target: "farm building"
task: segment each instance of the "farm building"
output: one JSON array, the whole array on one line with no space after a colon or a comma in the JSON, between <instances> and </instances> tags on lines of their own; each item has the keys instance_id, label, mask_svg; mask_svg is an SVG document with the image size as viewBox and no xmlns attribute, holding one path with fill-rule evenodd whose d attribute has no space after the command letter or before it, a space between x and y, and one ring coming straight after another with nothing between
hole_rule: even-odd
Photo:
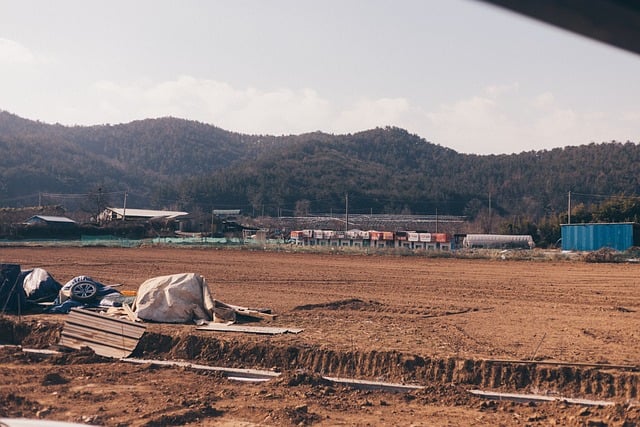
<instances>
[{"instance_id":1,"label":"farm building","mask_svg":"<svg viewBox=\"0 0 640 427\"><path fill-rule=\"evenodd\" d=\"M531 235L511 235L489 234L469 234L464 237L462 246L466 248L521 248L532 249L535 245L535 244Z\"/></svg>"},{"instance_id":2,"label":"farm building","mask_svg":"<svg viewBox=\"0 0 640 427\"><path fill-rule=\"evenodd\" d=\"M610 248L620 251L624 251L633 246L640 246L640 224L634 223L588 223L584 224L561 224L562 249L570 251L594 251L603 248Z\"/></svg>"},{"instance_id":3,"label":"farm building","mask_svg":"<svg viewBox=\"0 0 640 427\"><path fill-rule=\"evenodd\" d=\"M28 226L38 226L61 227L74 227L76 224L76 222L70 218L58 216L53 216L35 215L25 221L24 224Z\"/></svg>"}]
</instances>

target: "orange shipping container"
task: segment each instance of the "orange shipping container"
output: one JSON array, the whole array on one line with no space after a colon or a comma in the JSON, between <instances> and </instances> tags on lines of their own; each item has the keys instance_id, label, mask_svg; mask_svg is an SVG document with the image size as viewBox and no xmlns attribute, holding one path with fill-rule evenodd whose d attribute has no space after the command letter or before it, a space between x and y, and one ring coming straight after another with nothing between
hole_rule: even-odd
<instances>
[{"instance_id":1,"label":"orange shipping container","mask_svg":"<svg viewBox=\"0 0 640 427\"><path fill-rule=\"evenodd\" d=\"M448 235L445 233L435 233L435 241L439 243L444 243L448 242Z\"/></svg>"},{"instance_id":2,"label":"orange shipping container","mask_svg":"<svg viewBox=\"0 0 640 427\"><path fill-rule=\"evenodd\" d=\"M371 241L372 240L382 240L383 236L383 233L378 231L373 231L373 230L369 232Z\"/></svg>"}]
</instances>

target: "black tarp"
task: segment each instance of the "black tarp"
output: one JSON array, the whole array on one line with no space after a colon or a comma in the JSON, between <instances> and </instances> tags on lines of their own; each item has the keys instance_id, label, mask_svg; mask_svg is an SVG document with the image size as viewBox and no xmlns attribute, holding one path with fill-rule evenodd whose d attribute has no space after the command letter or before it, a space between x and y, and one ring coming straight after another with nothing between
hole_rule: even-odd
<instances>
[{"instance_id":1,"label":"black tarp","mask_svg":"<svg viewBox=\"0 0 640 427\"><path fill-rule=\"evenodd\" d=\"M26 304L26 300L20 280L21 270L20 265L16 264L0 264L0 313L21 313L24 309Z\"/></svg>"}]
</instances>

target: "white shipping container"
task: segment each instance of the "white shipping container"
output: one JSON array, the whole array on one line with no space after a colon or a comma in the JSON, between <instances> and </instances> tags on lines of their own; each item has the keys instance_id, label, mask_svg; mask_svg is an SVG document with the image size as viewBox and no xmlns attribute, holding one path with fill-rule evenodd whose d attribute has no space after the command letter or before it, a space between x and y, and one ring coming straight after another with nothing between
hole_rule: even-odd
<instances>
[{"instance_id":1,"label":"white shipping container","mask_svg":"<svg viewBox=\"0 0 640 427\"><path fill-rule=\"evenodd\" d=\"M431 242L432 240L431 233L419 233L419 241L424 242Z\"/></svg>"}]
</instances>

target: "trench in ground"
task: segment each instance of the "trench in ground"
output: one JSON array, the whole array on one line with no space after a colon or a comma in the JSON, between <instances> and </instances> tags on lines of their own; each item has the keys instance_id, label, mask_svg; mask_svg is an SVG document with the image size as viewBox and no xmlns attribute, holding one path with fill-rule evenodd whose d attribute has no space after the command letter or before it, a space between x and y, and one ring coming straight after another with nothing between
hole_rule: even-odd
<instances>
[{"instance_id":1,"label":"trench in ground","mask_svg":"<svg viewBox=\"0 0 640 427\"><path fill-rule=\"evenodd\" d=\"M259 343L180 333L173 335L146 331L131 357L135 358L191 361L195 363L236 368L275 369L285 372L301 370L328 376L375 380L419 385L452 384L504 391L543 393L568 397L587 397L623 400L637 400L640 386L640 373L621 369L572 366L554 366L540 364L453 358L438 358L392 351L336 351L316 346L303 347L280 345L267 341ZM57 344L62 326L58 324L39 322L17 322L13 318L0 316L0 344L11 344L34 348L46 348Z\"/></svg>"}]
</instances>

